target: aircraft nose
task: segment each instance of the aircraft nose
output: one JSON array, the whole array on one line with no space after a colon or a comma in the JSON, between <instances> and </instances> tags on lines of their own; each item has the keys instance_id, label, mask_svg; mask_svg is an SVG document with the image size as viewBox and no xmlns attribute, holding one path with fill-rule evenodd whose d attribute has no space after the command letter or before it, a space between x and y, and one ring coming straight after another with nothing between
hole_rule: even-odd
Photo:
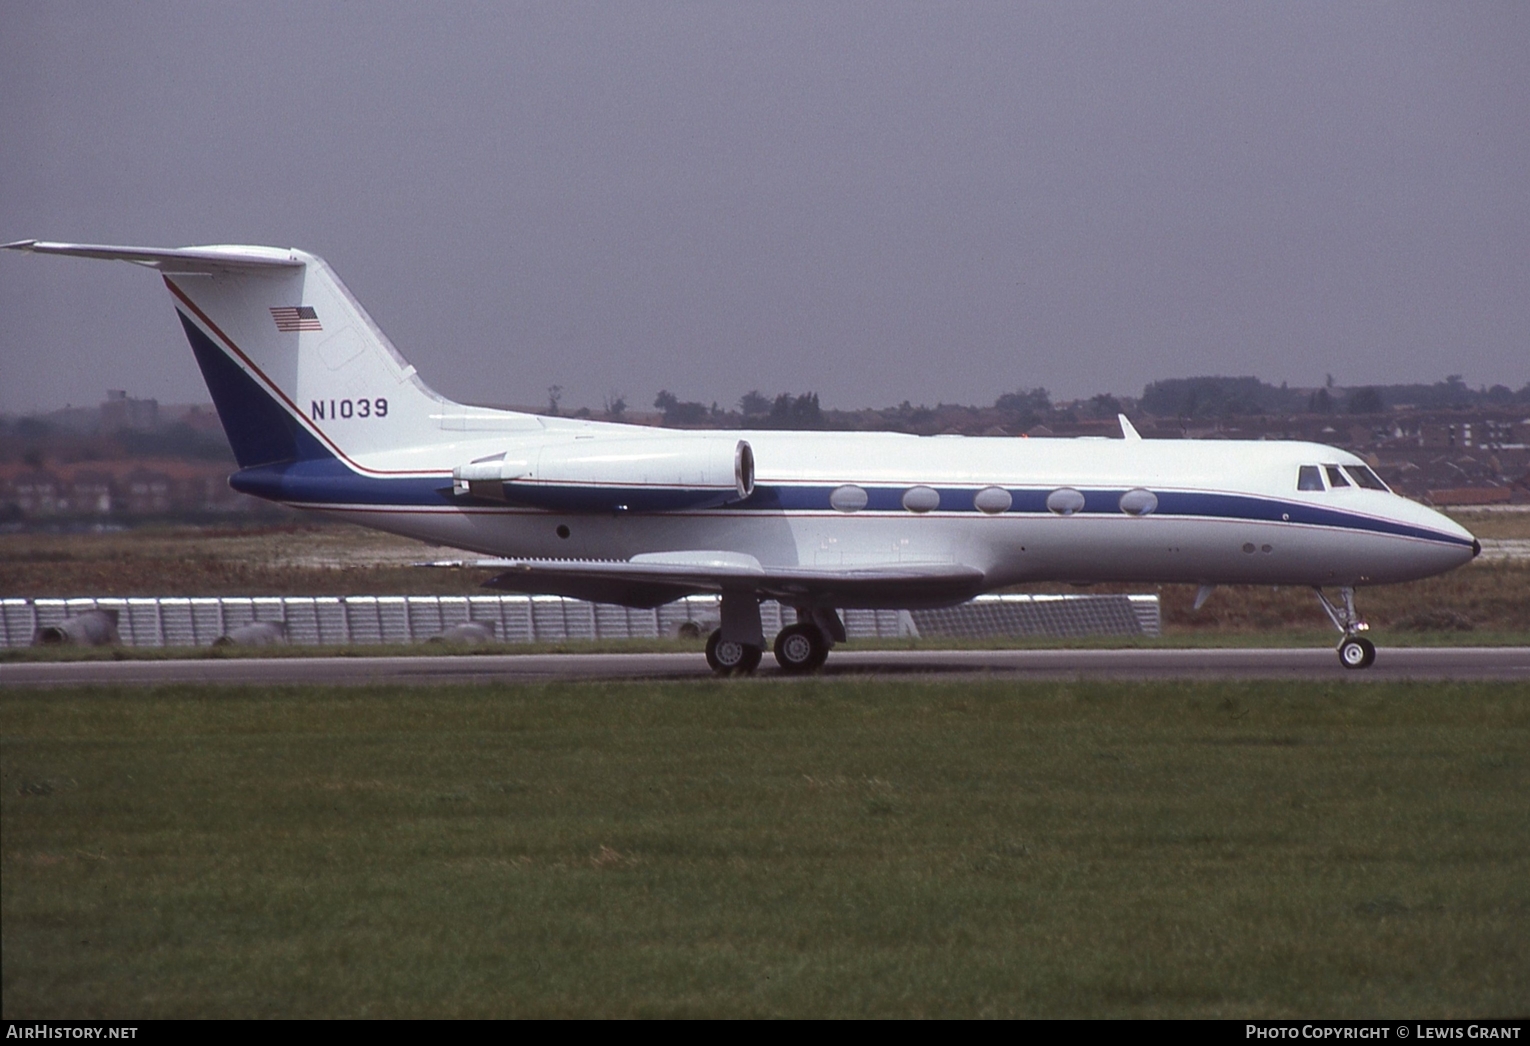
<instances>
[{"instance_id":1,"label":"aircraft nose","mask_svg":"<svg viewBox=\"0 0 1530 1046\"><path fill-rule=\"evenodd\" d=\"M1466 564L1481 555L1481 542L1467 529L1438 510L1409 500L1398 498L1396 519L1430 533L1440 541L1431 543L1433 549L1425 556L1433 565L1429 572L1443 572Z\"/></svg>"}]
</instances>

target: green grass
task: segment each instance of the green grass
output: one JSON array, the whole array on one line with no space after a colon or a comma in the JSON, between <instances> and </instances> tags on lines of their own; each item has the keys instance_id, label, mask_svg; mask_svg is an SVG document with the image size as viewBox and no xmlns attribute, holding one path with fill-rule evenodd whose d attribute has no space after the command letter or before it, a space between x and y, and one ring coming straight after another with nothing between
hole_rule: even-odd
<instances>
[{"instance_id":1,"label":"green grass","mask_svg":"<svg viewBox=\"0 0 1530 1046\"><path fill-rule=\"evenodd\" d=\"M1530 1004L1530 689L1522 684L1037 684L804 680L410 689L113 688L0 692L0 887L4 1017L698 1015L1416 1017L1524 1014Z\"/></svg>"}]
</instances>

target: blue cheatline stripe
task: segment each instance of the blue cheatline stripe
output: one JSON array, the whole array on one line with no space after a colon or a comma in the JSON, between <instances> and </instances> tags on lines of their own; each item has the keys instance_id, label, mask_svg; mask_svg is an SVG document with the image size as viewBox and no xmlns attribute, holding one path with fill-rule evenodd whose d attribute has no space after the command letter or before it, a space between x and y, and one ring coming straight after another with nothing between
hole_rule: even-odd
<instances>
[{"instance_id":1,"label":"blue cheatline stripe","mask_svg":"<svg viewBox=\"0 0 1530 1046\"><path fill-rule=\"evenodd\" d=\"M412 508L433 507L494 508L500 503L454 496L448 482L433 478L375 478L360 475L332 457L241 470L230 480L235 489L288 503L339 506ZM819 512L841 516L828 503L833 487L793 486L758 486L750 499L709 509L696 507L697 491L680 488L584 488L543 485L539 492L510 493L509 506L528 506L578 514L581 505L621 503L634 512ZM1303 503L1245 495L1163 491L1155 515L1268 523L1289 523L1408 537L1471 548L1471 541L1437 531ZM900 503L905 487L867 488L869 504L854 516L912 516ZM1003 516L1050 515L1044 504L1050 491L1009 488L1015 503ZM1120 517L1117 503L1124 490L1086 490L1082 516ZM971 505L978 488L942 488L940 513L980 513Z\"/></svg>"}]
</instances>

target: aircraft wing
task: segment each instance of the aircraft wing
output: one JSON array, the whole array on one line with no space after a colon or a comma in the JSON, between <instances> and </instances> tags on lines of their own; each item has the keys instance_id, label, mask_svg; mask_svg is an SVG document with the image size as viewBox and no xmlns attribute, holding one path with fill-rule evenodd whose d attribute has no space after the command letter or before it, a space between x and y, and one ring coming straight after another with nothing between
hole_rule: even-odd
<instances>
[{"instance_id":1,"label":"aircraft wing","mask_svg":"<svg viewBox=\"0 0 1530 1046\"><path fill-rule=\"evenodd\" d=\"M683 552L640 556L628 561L512 560L508 569L485 582L485 586L519 592L558 595L641 608L654 607L689 595L744 590L794 606L842 607L911 607L952 605L980 593L985 575L977 569L957 564L899 564L871 567L764 567L752 556L722 552Z\"/></svg>"}]
</instances>

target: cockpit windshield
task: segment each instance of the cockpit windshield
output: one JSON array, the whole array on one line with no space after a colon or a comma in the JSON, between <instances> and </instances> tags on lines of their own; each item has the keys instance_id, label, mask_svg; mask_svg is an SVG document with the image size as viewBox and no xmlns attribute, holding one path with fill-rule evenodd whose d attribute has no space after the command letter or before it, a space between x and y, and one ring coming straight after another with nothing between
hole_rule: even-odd
<instances>
[{"instance_id":1,"label":"cockpit windshield","mask_svg":"<svg viewBox=\"0 0 1530 1046\"><path fill-rule=\"evenodd\" d=\"M1304 492L1317 492L1355 487L1390 492L1390 490L1370 468L1364 465L1351 465L1326 464L1298 466L1297 489ZM1326 486L1324 480L1325 474L1327 479Z\"/></svg>"},{"instance_id":2,"label":"cockpit windshield","mask_svg":"<svg viewBox=\"0 0 1530 1046\"><path fill-rule=\"evenodd\" d=\"M1362 465L1345 465L1344 470L1357 485L1364 488L1385 491L1389 490L1370 468Z\"/></svg>"}]
</instances>

